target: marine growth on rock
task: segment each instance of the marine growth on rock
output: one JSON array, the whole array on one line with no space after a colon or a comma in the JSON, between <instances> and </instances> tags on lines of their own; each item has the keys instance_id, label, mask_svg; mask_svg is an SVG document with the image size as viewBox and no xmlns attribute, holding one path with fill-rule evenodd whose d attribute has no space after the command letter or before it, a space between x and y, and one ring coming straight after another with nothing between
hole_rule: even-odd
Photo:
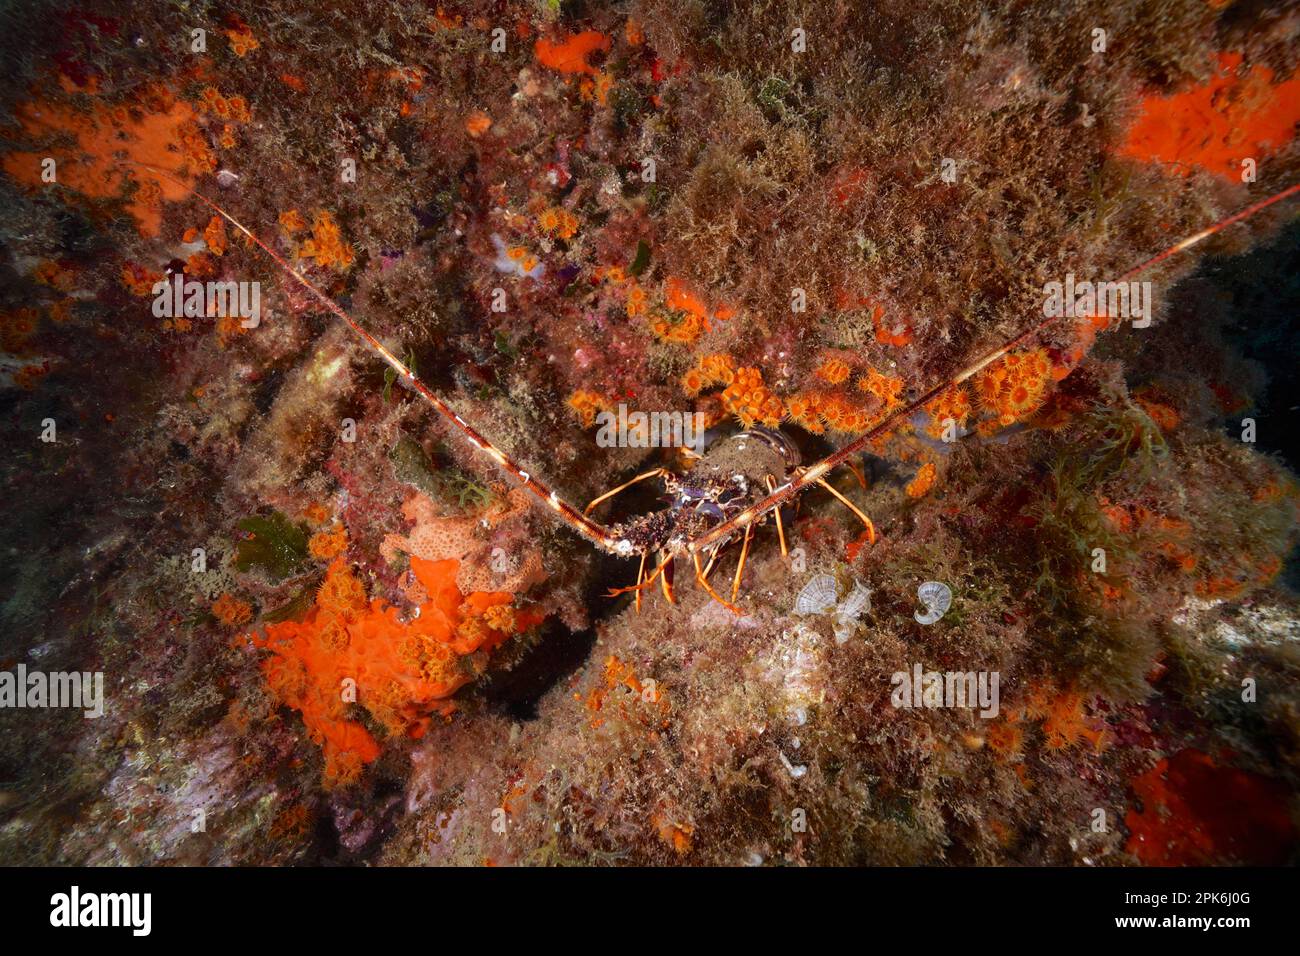
<instances>
[{"instance_id":1,"label":"marine growth on rock","mask_svg":"<svg viewBox=\"0 0 1300 956\"><path fill-rule=\"evenodd\" d=\"M878 3L507 0L170 3L25 0L4 11L0 92L0 401L6 510L0 536L0 859L36 865L1199 866L1296 863L1300 748L1297 379L1300 50L1294 9L1242 2Z\"/></svg>"}]
</instances>

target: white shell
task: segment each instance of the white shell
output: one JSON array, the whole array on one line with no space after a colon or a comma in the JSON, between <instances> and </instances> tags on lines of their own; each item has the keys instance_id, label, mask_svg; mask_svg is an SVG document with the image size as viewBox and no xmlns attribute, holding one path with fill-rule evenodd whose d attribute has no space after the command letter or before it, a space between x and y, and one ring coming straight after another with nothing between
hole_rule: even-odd
<instances>
[{"instance_id":1,"label":"white shell","mask_svg":"<svg viewBox=\"0 0 1300 956\"><path fill-rule=\"evenodd\" d=\"M786 756L783 752L778 750L778 754L782 763L791 777L798 779L803 777L807 772L807 767L803 765L794 765Z\"/></svg>"},{"instance_id":2,"label":"white shell","mask_svg":"<svg viewBox=\"0 0 1300 956\"><path fill-rule=\"evenodd\" d=\"M863 613L870 609L870 590L856 579L852 590L837 607L837 616L841 621L848 622L855 620Z\"/></svg>"},{"instance_id":3,"label":"white shell","mask_svg":"<svg viewBox=\"0 0 1300 956\"><path fill-rule=\"evenodd\" d=\"M825 573L814 575L799 592L794 605L793 613L800 616L826 613L835 608L838 601L838 590L834 576Z\"/></svg>"},{"instance_id":4,"label":"white shell","mask_svg":"<svg viewBox=\"0 0 1300 956\"><path fill-rule=\"evenodd\" d=\"M914 617L917 622L926 625L935 623L944 615L951 606L952 600L952 591L946 584L936 581L927 581L920 585L917 592L918 601L926 608L925 613L915 612Z\"/></svg>"},{"instance_id":5,"label":"white shell","mask_svg":"<svg viewBox=\"0 0 1300 956\"><path fill-rule=\"evenodd\" d=\"M836 645L842 645L846 643L852 635L855 629L854 625L850 622L843 619L838 619L834 626L834 637Z\"/></svg>"}]
</instances>

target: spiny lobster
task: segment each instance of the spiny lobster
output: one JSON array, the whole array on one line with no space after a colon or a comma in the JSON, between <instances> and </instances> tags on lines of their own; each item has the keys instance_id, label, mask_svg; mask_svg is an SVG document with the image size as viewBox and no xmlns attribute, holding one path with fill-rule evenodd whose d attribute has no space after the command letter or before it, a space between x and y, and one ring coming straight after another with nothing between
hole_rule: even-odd
<instances>
[{"instance_id":1,"label":"spiny lobster","mask_svg":"<svg viewBox=\"0 0 1300 956\"><path fill-rule=\"evenodd\" d=\"M739 615L735 601L754 528L771 516L775 517L783 555L788 551L779 508L816 484L850 508L864 525L869 541L876 540L872 520L824 479L830 471L864 450L872 440L915 414L948 389L967 380L1054 325L1063 315L1045 317L879 420L858 437L810 466L802 467L793 443L777 430L754 427L715 442L680 475L663 468L652 469L597 497L581 512L497 448L432 391L403 361L263 240L213 200L154 166L146 167L189 192L241 232L377 354L444 419L570 527L602 550L621 557L641 557L636 585L611 590L611 595L634 591L639 612L642 592L659 580L668 601L675 604L671 583L673 563L678 556L690 556L697 582L716 601ZM616 525L601 524L589 516L596 506L634 484L652 478L662 478L672 503L665 509ZM1125 282L1210 237L1300 192L1298 183L1201 230L1124 272L1115 282ZM717 594L707 578L719 554L736 536L744 534L730 602ZM647 559L654 553L657 563L647 577Z\"/></svg>"}]
</instances>

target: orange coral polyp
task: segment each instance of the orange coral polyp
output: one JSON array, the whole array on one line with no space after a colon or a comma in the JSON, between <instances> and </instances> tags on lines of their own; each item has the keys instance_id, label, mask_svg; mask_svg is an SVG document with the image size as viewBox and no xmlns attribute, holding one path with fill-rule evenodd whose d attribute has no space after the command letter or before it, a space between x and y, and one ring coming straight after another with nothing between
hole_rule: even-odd
<instances>
[{"instance_id":1,"label":"orange coral polyp","mask_svg":"<svg viewBox=\"0 0 1300 956\"><path fill-rule=\"evenodd\" d=\"M315 217L312 236L302 242L298 251L299 258L315 258L317 265L324 267L332 267L342 271L350 267L354 260L355 254L352 246L342 241L340 228L328 211L322 210Z\"/></svg>"},{"instance_id":2,"label":"orange coral polyp","mask_svg":"<svg viewBox=\"0 0 1300 956\"><path fill-rule=\"evenodd\" d=\"M815 376L833 385L840 385L849 378L850 368L846 363L838 359L829 359L821 364L814 372Z\"/></svg>"}]
</instances>

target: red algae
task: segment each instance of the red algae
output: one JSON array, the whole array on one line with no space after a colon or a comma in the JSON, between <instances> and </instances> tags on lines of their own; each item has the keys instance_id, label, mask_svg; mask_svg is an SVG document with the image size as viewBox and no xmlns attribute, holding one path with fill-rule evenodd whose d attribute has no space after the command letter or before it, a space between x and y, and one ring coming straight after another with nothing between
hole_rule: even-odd
<instances>
[{"instance_id":1,"label":"red algae","mask_svg":"<svg viewBox=\"0 0 1300 956\"><path fill-rule=\"evenodd\" d=\"M1147 866L1172 866L1235 863L1276 866L1286 862L1297 838L1287 805L1287 788L1279 781L1233 767L1222 766L1202 751L1187 749L1158 762L1152 769L1132 780L1132 791L1140 806L1129 810L1125 822L1130 834L1125 848Z\"/></svg>"}]
</instances>

